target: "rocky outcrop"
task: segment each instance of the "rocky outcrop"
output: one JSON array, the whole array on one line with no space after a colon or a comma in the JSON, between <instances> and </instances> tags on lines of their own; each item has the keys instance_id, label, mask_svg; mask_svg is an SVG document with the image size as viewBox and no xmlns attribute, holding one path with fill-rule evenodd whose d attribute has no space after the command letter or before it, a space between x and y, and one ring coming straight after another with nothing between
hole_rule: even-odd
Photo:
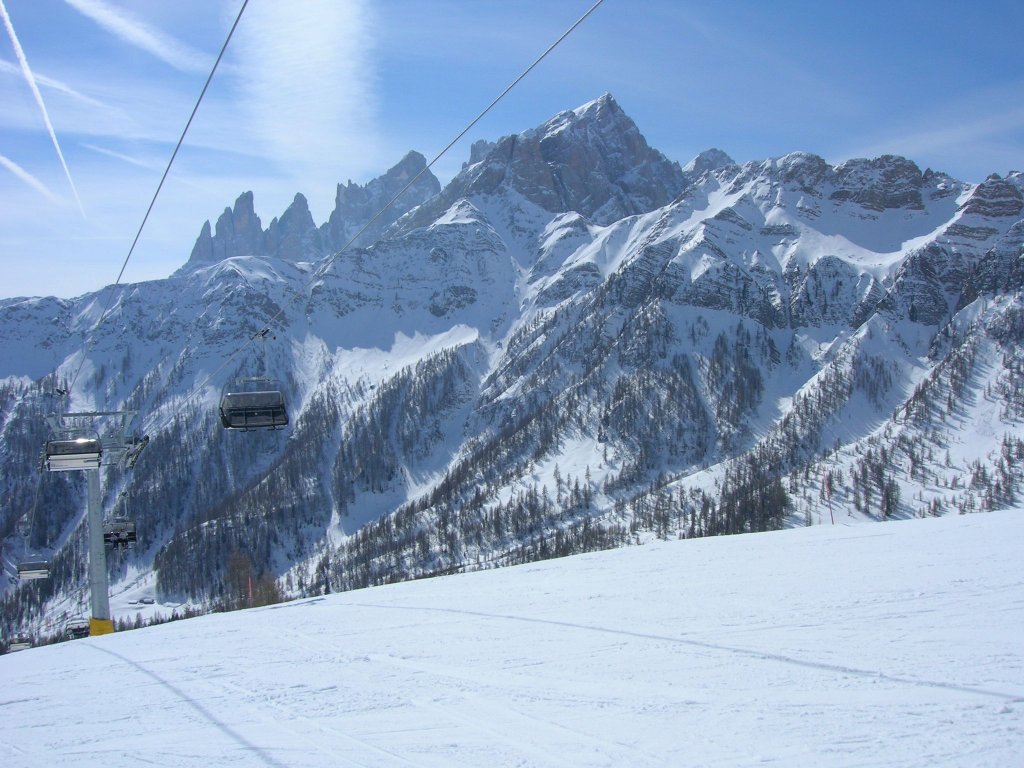
<instances>
[{"instance_id":1,"label":"rocky outcrop","mask_svg":"<svg viewBox=\"0 0 1024 768\"><path fill-rule=\"evenodd\" d=\"M249 190L238 197L233 208L226 208L217 220L215 229L212 234L209 221L205 222L190 256L188 264L206 264L215 263L227 258L246 255L264 255L266 251L263 231L259 217L255 214L253 193Z\"/></svg>"},{"instance_id":2,"label":"rocky outcrop","mask_svg":"<svg viewBox=\"0 0 1024 768\"><path fill-rule=\"evenodd\" d=\"M268 252L286 261L295 262L321 256L323 252L320 236L310 212L306 198L301 194L296 194L292 203L280 218L275 218L271 223L266 234L266 242Z\"/></svg>"},{"instance_id":3,"label":"rocky outcrop","mask_svg":"<svg viewBox=\"0 0 1024 768\"><path fill-rule=\"evenodd\" d=\"M957 307L967 306L982 294L1005 293L1024 290L1024 219L1015 223L982 258L966 280Z\"/></svg>"},{"instance_id":4,"label":"rocky outcrop","mask_svg":"<svg viewBox=\"0 0 1024 768\"><path fill-rule=\"evenodd\" d=\"M924 184L923 174L915 163L904 158L890 155L872 159L855 159L842 164L835 169L835 189L830 196L832 200L849 200L873 211L901 208L920 210L924 207L922 195Z\"/></svg>"},{"instance_id":5,"label":"rocky outcrop","mask_svg":"<svg viewBox=\"0 0 1024 768\"><path fill-rule=\"evenodd\" d=\"M407 212L438 194L441 188L437 179L426 167L426 160L419 152L408 152L402 160L383 175L362 186L349 182L344 185L338 183L334 209L328 220L320 229L321 240L327 251L334 252L346 247L354 238L353 246L365 247L380 239L386 229Z\"/></svg>"},{"instance_id":6,"label":"rocky outcrop","mask_svg":"<svg viewBox=\"0 0 1024 768\"><path fill-rule=\"evenodd\" d=\"M1020 216L1024 208L1024 197L1019 186L1010 178L1004 179L997 174L992 174L982 183L975 190L962 207L965 213L991 217L1007 217ZM1017 174L1012 178L1019 179L1021 175Z\"/></svg>"}]
</instances>

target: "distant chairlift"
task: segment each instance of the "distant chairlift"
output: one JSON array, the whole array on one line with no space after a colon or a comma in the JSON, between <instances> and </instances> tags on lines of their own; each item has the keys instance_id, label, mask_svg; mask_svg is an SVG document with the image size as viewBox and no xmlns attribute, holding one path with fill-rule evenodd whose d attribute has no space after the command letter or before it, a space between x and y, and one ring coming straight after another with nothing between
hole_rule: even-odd
<instances>
[{"instance_id":1,"label":"distant chairlift","mask_svg":"<svg viewBox=\"0 0 1024 768\"><path fill-rule=\"evenodd\" d=\"M74 639L79 639L89 637L90 633L90 622L86 619L74 619L67 622L65 626L65 635L69 640Z\"/></svg>"},{"instance_id":2,"label":"distant chairlift","mask_svg":"<svg viewBox=\"0 0 1024 768\"><path fill-rule=\"evenodd\" d=\"M103 536L105 544L115 548L124 548L137 542L136 526L135 522L122 517L119 518L114 518L104 523Z\"/></svg>"},{"instance_id":3,"label":"distant chairlift","mask_svg":"<svg viewBox=\"0 0 1024 768\"><path fill-rule=\"evenodd\" d=\"M17 567L18 575L21 580L25 580L44 579L49 577L50 562L46 560L29 560L20 562Z\"/></svg>"},{"instance_id":4,"label":"distant chairlift","mask_svg":"<svg viewBox=\"0 0 1024 768\"><path fill-rule=\"evenodd\" d=\"M101 442L97 437L77 437L73 438L52 439L47 441L45 447L45 462L47 470L51 472L96 469L100 467L102 451Z\"/></svg>"},{"instance_id":5,"label":"distant chairlift","mask_svg":"<svg viewBox=\"0 0 1024 768\"><path fill-rule=\"evenodd\" d=\"M260 378L244 378L232 382L224 391L220 404L220 416L223 426L228 429L247 430L284 428L289 422L283 393L280 383L272 379Z\"/></svg>"}]
</instances>

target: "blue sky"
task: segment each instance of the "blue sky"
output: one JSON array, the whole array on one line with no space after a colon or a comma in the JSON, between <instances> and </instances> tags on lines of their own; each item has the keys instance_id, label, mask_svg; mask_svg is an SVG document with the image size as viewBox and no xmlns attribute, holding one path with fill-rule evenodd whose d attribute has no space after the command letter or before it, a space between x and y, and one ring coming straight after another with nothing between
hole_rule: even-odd
<instances>
[{"instance_id":1,"label":"blue sky","mask_svg":"<svg viewBox=\"0 0 1024 768\"><path fill-rule=\"evenodd\" d=\"M443 183L458 171L473 139L493 139L536 126L555 114L611 92L653 146L683 164L707 147L719 147L741 162L809 150L831 162L892 152L969 182L1024 167L1024 54L1018 38L1024 26L1024 5L1015 0L814 2L734 0L607 0L433 169ZM165 277L185 262L201 226L249 189L265 227L302 191L318 224L328 218L338 181L364 183L392 166L411 148L431 158L544 49L594 3L588 0L251 0L126 270L124 283ZM8 22L0 34L0 296L39 295L77 296L113 283L241 0L1 0Z\"/></svg>"}]
</instances>

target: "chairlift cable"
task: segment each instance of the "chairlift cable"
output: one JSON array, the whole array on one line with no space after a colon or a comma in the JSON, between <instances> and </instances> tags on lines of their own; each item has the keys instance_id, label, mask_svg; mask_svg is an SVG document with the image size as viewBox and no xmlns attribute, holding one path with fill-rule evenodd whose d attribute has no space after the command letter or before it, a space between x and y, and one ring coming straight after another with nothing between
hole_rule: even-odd
<instances>
[{"instance_id":1,"label":"chairlift cable","mask_svg":"<svg viewBox=\"0 0 1024 768\"><path fill-rule=\"evenodd\" d=\"M476 125L514 88L595 11L605 0L598 0L554 41L444 147L352 237L336 252L314 271L303 292L296 292L295 296L287 302L265 323L261 329L253 334L212 373L207 375L186 394L179 406L160 424L160 430L168 426L190 400L198 395L207 384L244 351L247 345L254 342L261 336L265 338L271 327L284 313L288 307L307 294L316 281L324 277L340 256L344 253L428 171Z\"/></svg>"},{"instance_id":2,"label":"chairlift cable","mask_svg":"<svg viewBox=\"0 0 1024 768\"><path fill-rule=\"evenodd\" d=\"M162 175L114 284L110 288L108 299L103 311L91 330L78 367L67 390L72 391L81 373L88 355L96 341L96 332L110 310L119 285L154 206L182 144L236 29L250 0L243 0L242 4L207 78Z\"/></svg>"}]
</instances>

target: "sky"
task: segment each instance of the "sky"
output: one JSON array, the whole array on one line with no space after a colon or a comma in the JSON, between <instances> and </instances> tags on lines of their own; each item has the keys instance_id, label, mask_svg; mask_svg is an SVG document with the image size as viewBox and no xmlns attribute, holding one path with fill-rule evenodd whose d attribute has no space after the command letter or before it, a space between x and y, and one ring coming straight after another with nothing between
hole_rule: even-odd
<instances>
[{"instance_id":1,"label":"sky","mask_svg":"<svg viewBox=\"0 0 1024 768\"><path fill-rule=\"evenodd\" d=\"M540 54L592 6L596 0L250 0L136 244L131 248L169 160L242 2L238 0L0 0L0 296L78 296L113 283L131 252L122 283L164 278L185 263L205 220L213 221L245 191L251 191L264 228L302 192L318 225L330 216L338 183L367 183L415 149L431 160ZM432 168L443 184L458 172L474 139L494 139L535 127L559 112L611 93L653 146L681 163L714 146L743 163L808 150L835 164L850 158L898 154L967 182L1024 168L1024 51L1019 44L1024 8L1017 0L984 0L968 5L940 0L840 3L740 0L607 0Z\"/></svg>"},{"instance_id":2,"label":"sky","mask_svg":"<svg viewBox=\"0 0 1024 768\"><path fill-rule=\"evenodd\" d=\"M445 768L570 768L687 766L861 768L1018 766L1024 745L1024 583L1020 568L1024 509L670 541L493 570L393 584L33 648L1 657L3 768L182 766ZM130 619L142 611L170 613L171 605L130 605L152 587L111 598L116 617Z\"/></svg>"}]
</instances>

